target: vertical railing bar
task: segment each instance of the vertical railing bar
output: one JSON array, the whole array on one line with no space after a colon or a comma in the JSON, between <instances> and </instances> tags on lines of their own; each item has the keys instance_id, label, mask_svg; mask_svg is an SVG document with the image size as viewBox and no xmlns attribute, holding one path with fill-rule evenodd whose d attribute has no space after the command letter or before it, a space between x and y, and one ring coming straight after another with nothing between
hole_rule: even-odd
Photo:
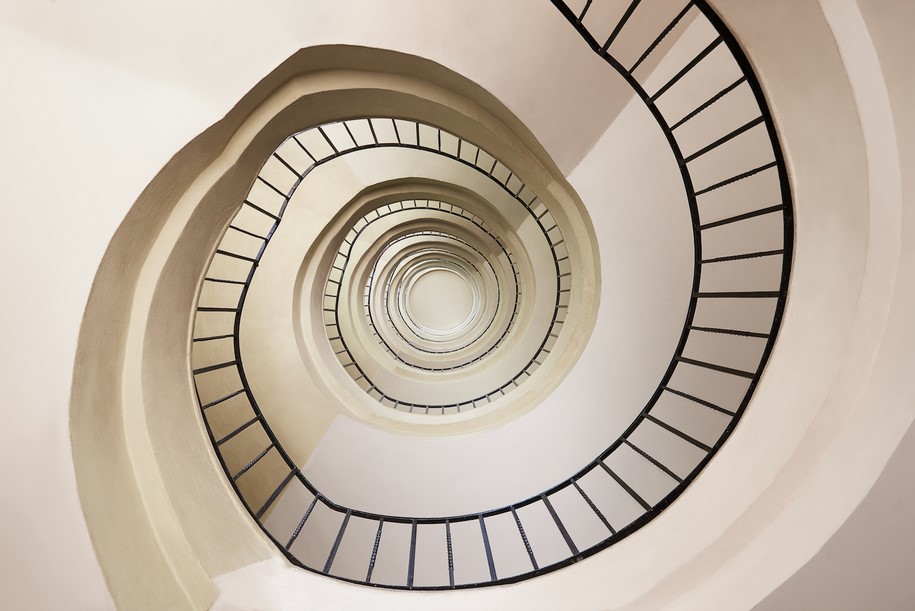
<instances>
[{"instance_id":1,"label":"vertical railing bar","mask_svg":"<svg viewBox=\"0 0 915 611\"><path fill-rule=\"evenodd\" d=\"M231 224L230 224L228 228L255 238L261 240L266 240L266 237L244 229Z\"/></svg>"},{"instance_id":2,"label":"vertical railing bar","mask_svg":"<svg viewBox=\"0 0 915 611\"><path fill-rule=\"evenodd\" d=\"M606 52L615 40L639 4L641 0L632 0L626 11L619 22L611 33L610 35L601 49L602 52Z\"/></svg>"},{"instance_id":3,"label":"vertical railing bar","mask_svg":"<svg viewBox=\"0 0 915 611\"><path fill-rule=\"evenodd\" d=\"M317 128L318 130L332 149L337 157L340 155L340 152L331 140L327 135L323 129L323 126L318 126Z\"/></svg>"},{"instance_id":4,"label":"vertical railing bar","mask_svg":"<svg viewBox=\"0 0 915 611\"><path fill-rule=\"evenodd\" d=\"M717 371L738 377L749 379L754 379L756 374L752 372L745 371L708 362L681 356L680 356L675 359L680 362L707 369Z\"/></svg>"},{"instance_id":5,"label":"vertical railing bar","mask_svg":"<svg viewBox=\"0 0 915 611\"><path fill-rule=\"evenodd\" d=\"M487 558L488 565L491 581L497 581L497 576L488 534L482 514L478 514L478 518L481 530L485 551Z\"/></svg>"},{"instance_id":6,"label":"vertical railing bar","mask_svg":"<svg viewBox=\"0 0 915 611\"><path fill-rule=\"evenodd\" d=\"M708 453L712 453L712 448L689 435L649 414L645 414L645 418L668 431Z\"/></svg>"},{"instance_id":7,"label":"vertical railing bar","mask_svg":"<svg viewBox=\"0 0 915 611\"><path fill-rule=\"evenodd\" d=\"M718 291L714 292L698 292L693 295L698 298L728 298L751 299L759 299L778 298L782 296L782 292L778 291Z\"/></svg>"},{"instance_id":8,"label":"vertical railing bar","mask_svg":"<svg viewBox=\"0 0 915 611\"><path fill-rule=\"evenodd\" d=\"M601 521L608 529L612 535L616 535L616 531L604 515L580 486L576 480L572 478L571 483L579 493L588 505Z\"/></svg>"},{"instance_id":9,"label":"vertical railing bar","mask_svg":"<svg viewBox=\"0 0 915 611\"><path fill-rule=\"evenodd\" d=\"M210 402L203 405L201 405L201 409L205 410L211 407L228 400L244 392L244 389L241 389ZM232 337L235 335L230 335L226 337ZM200 339L206 339L205 337Z\"/></svg>"},{"instance_id":10,"label":"vertical railing bar","mask_svg":"<svg viewBox=\"0 0 915 611\"><path fill-rule=\"evenodd\" d=\"M367 119L366 119L368 123L374 142L375 145L378 145L379 143L376 133L374 129L373 123L371 118Z\"/></svg>"},{"instance_id":11,"label":"vertical railing bar","mask_svg":"<svg viewBox=\"0 0 915 611\"><path fill-rule=\"evenodd\" d=\"M552 518L573 555L577 555L579 551L561 520L550 502L545 493L540 493L540 498L546 507Z\"/></svg>"},{"instance_id":12,"label":"vertical railing bar","mask_svg":"<svg viewBox=\"0 0 915 611\"><path fill-rule=\"evenodd\" d=\"M764 122L764 118L761 114L760 116L744 124L683 159L682 163L686 164L711 151L743 133Z\"/></svg>"},{"instance_id":13,"label":"vertical railing bar","mask_svg":"<svg viewBox=\"0 0 915 611\"><path fill-rule=\"evenodd\" d=\"M718 334L722 334L745 337L768 339L771 335L768 333L746 331L742 330L700 326L690 325L689 330Z\"/></svg>"},{"instance_id":14,"label":"vertical railing bar","mask_svg":"<svg viewBox=\"0 0 915 611\"><path fill-rule=\"evenodd\" d=\"M658 36L649 46L627 72L632 75L641 64L657 47L676 26L680 21L693 6L693 1L690 0L671 22Z\"/></svg>"},{"instance_id":15,"label":"vertical railing bar","mask_svg":"<svg viewBox=\"0 0 915 611\"><path fill-rule=\"evenodd\" d=\"M260 175L255 178L260 181L283 198L284 200L287 199L287 193L281 190L270 182L268 181Z\"/></svg>"},{"instance_id":16,"label":"vertical railing bar","mask_svg":"<svg viewBox=\"0 0 915 611\"><path fill-rule=\"evenodd\" d=\"M740 78L717 93L697 107L671 126L670 128L671 132L696 116L736 88L747 80L746 75L742 75Z\"/></svg>"},{"instance_id":17,"label":"vertical railing bar","mask_svg":"<svg viewBox=\"0 0 915 611\"><path fill-rule=\"evenodd\" d=\"M380 518L378 525L368 568L365 580L366 583L370 583L376 560L383 528L384 518Z\"/></svg>"},{"instance_id":18,"label":"vertical railing bar","mask_svg":"<svg viewBox=\"0 0 915 611\"><path fill-rule=\"evenodd\" d=\"M659 469L679 483L683 482L682 478L676 474L662 463L634 444L628 439L624 437L623 442L633 450Z\"/></svg>"},{"instance_id":19,"label":"vertical railing bar","mask_svg":"<svg viewBox=\"0 0 915 611\"><path fill-rule=\"evenodd\" d=\"M299 146L308 156L314 164L318 163L315 157L311 153L301 142L298 138L298 134L292 136L293 139Z\"/></svg>"},{"instance_id":20,"label":"vertical railing bar","mask_svg":"<svg viewBox=\"0 0 915 611\"><path fill-rule=\"evenodd\" d=\"M345 530L347 526L352 513L352 509L348 509L346 512L330 552L323 569L323 574L328 574L330 570L344 535Z\"/></svg>"},{"instance_id":21,"label":"vertical railing bar","mask_svg":"<svg viewBox=\"0 0 915 611\"><path fill-rule=\"evenodd\" d=\"M359 145L356 141L356 140L349 127L347 121L342 121L343 125L352 142L353 142L354 147L359 147Z\"/></svg>"},{"instance_id":22,"label":"vertical railing bar","mask_svg":"<svg viewBox=\"0 0 915 611\"><path fill-rule=\"evenodd\" d=\"M417 532L417 522L414 518L411 522L411 539L410 543L408 567L407 582L407 587L412 589L413 585L416 550Z\"/></svg>"},{"instance_id":23,"label":"vertical railing bar","mask_svg":"<svg viewBox=\"0 0 915 611\"><path fill-rule=\"evenodd\" d=\"M709 222L700 226L699 230L705 230L724 225L729 224L772 213L784 211L784 205L780 204L768 207L745 213Z\"/></svg>"},{"instance_id":24,"label":"vertical railing bar","mask_svg":"<svg viewBox=\"0 0 915 611\"><path fill-rule=\"evenodd\" d=\"M290 538L284 547L288 552L303 528L305 523L311 514L321 495L316 495L311 502Z\"/></svg>"},{"instance_id":25,"label":"vertical railing bar","mask_svg":"<svg viewBox=\"0 0 915 611\"><path fill-rule=\"evenodd\" d=\"M736 414L730 410L724 408L720 406L695 396L686 393L681 390L677 390L668 386L664 386L663 389L670 393L699 404L729 416L736 416Z\"/></svg>"},{"instance_id":26,"label":"vertical railing bar","mask_svg":"<svg viewBox=\"0 0 915 611\"><path fill-rule=\"evenodd\" d=\"M285 488L298 471L297 469L293 469L289 473L282 481L265 502L255 515L255 520L259 521L260 518L273 503Z\"/></svg>"},{"instance_id":27,"label":"vertical railing bar","mask_svg":"<svg viewBox=\"0 0 915 611\"><path fill-rule=\"evenodd\" d=\"M723 42L723 38L718 36L666 83L659 89L648 99L648 103L653 104L662 95L672 87L684 76L706 57Z\"/></svg>"},{"instance_id":28,"label":"vertical railing bar","mask_svg":"<svg viewBox=\"0 0 915 611\"><path fill-rule=\"evenodd\" d=\"M452 538L450 524L450 520L445 520L446 532L446 537L447 555L449 579L449 585L453 588L455 584L454 577L454 568L453 555Z\"/></svg>"},{"instance_id":29,"label":"vertical railing bar","mask_svg":"<svg viewBox=\"0 0 915 611\"><path fill-rule=\"evenodd\" d=\"M763 171L778 166L776 161L771 162L724 180L709 186L695 192L695 196L700 196L706 193L720 188L741 180L745 179Z\"/></svg>"},{"instance_id":30,"label":"vertical railing bar","mask_svg":"<svg viewBox=\"0 0 915 611\"><path fill-rule=\"evenodd\" d=\"M251 207L265 215L272 218L276 221L280 221L280 217L255 204L249 200L245 199L243 203Z\"/></svg>"},{"instance_id":31,"label":"vertical railing bar","mask_svg":"<svg viewBox=\"0 0 915 611\"><path fill-rule=\"evenodd\" d=\"M258 263L258 260L255 258L222 249L216 249L215 254L221 255L256 264Z\"/></svg>"},{"instance_id":32,"label":"vertical railing bar","mask_svg":"<svg viewBox=\"0 0 915 611\"><path fill-rule=\"evenodd\" d=\"M752 252L748 253L710 258L701 260L701 263L706 264L710 263L727 262L766 257L785 254L783 249L775 249L773 250Z\"/></svg>"},{"instance_id":33,"label":"vertical railing bar","mask_svg":"<svg viewBox=\"0 0 915 611\"><path fill-rule=\"evenodd\" d=\"M534 570L540 570L533 551L522 524L514 506L513 505L510 509L526 550L529 556L532 566Z\"/></svg>"},{"instance_id":34,"label":"vertical railing bar","mask_svg":"<svg viewBox=\"0 0 915 611\"><path fill-rule=\"evenodd\" d=\"M250 426L256 422L260 420L261 416L258 414L253 418L240 426L225 436L215 442L217 447L222 445L239 434Z\"/></svg>"},{"instance_id":35,"label":"vertical railing bar","mask_svg":"<svg viewBox=\"0 0 915 611\"><path fill-rule=\"evenodd\" d=\"M203 307L199 306L195 309L199 312L237 312L239 311L237 307L234 308L230 307ZM213 370L210 368L201 368L198 370L194 370L194 374L203 372ZM233 361L232 362L228 362L222 365L224 366L236 363Z\"/></svg>"},{"instance_id":36,"label":"vertical railing bar","mask_svg":"<svg viewBox=\"0 0 915 611\"><path fill-rule=\"evenodd\" d=\"M272 155L278 160L291 172L299 179L303 178L303 175L296 170L284 159L275 151Z\"/></svg>"},{"instance_id":37,"label":"vertical railing bar","mask_svg":"<svg viewBox=\"0 0 915 611\"><path fill-rule=\"evenodd\" d=\"M218 283L223 283L237 285L244 285L247 283L242 280L236 280L220 278L212 277L208 277L203 278L206 281Z\"/></svg>"},{"instance_id":38,"label":"vertical railing bar","mask_svg":"<svg viewBox=\"0 0 915 611\"><path fill-rule=\"evenodd\" d=\"M274 447L274 443L272 441L269 445L232 477L233 481L236 481L242 475L252 468L256 464Z\"/></svg>"},{"instance_id":39,"label":"vertical railing bar","mask_svg":"<svg viewBox=\"0 0 915 611\"><path fill-rule=\"evenodd\" d=\"M651 505L646 502L643 498L601 460L596 463L600 466L629 494L648 512L652 509Z\"/></svg>"}]
</instances>

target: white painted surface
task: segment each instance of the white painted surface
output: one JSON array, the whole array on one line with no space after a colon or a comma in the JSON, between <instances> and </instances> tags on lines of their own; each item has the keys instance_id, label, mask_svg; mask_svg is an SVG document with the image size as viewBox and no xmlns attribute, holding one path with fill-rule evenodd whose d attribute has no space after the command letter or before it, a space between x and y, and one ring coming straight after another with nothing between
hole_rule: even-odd
<instances>
[{"instance_id":1,"label":"white painted surface","mask_svg":"<svg viewBox=\"0 0 915 611\"><path fill-rule=\"evenodd\" d=\"M431 270L417 278L411 286L407 295L411 318L417 323L440 333L447 333L465 322L472 312L473 306L473 292L467 281L456 273L446 269Z\"/></svg>"},{"instance_id":2,"label":"white painted surface","mask_svg":"<svg viewBox=\"0 0 915 611\"><path fill-rule=\"evenodd\" d=\"M2 592L15 608L108 608L112 606L93 555L76 496L66 426L70 374L82 309L105 245L143 186L176 150L222 115L253 83L305 42L352 41L419 51L477 79L507 103L541 138L566 171L575 166L603 120L603 69L564 23L555 22L549 6L514 3L488 4L489 18L480 20L474 3L452 3L455 19L440 19L441 6L352 3L343 17L328 3L206 4L98 2L90 5L21 3L3 6L2 72L11 94L0 101L6 177L4 243L16 246L16 256L4 258L5 294L24 294L21 300L2 299L4 403L8 407L3 448L5 464L13 464L4 496ZM572 592L579 608L605 608L628 603L702 609L725 600L729 608L744 608L766 594L825 541L867 491L911 419L911 397L900 393L911 373L913 292L911 200L908 194L902 216L881 199L862 209L869 195L859 190L862 158L843 159L836 149L858 150L855 109L847 107L849 92L828 49L833 39L814 6L788 2L758 6L730 1L717 3L741 36L767 84L797 179L799 242L792 306L775 359L749 415L720 457L676 508L611 552L530 584L436 597L407 595L349 587L287 569L250 567L256 582L237 574L222 577L223 608L282 608L290 601L306 606L479 607L528 603L528 608L569 605ZM893 110L910 124L910 86L889 85ZM502 44L505 33L543 25L527 47ZM857 308L868 258L883 270L865 280L884 292L868 293ZM555 119L581 113L581 99L593 113L579 123ZM567 53L581 63L581 73L556 60ZM452 29L475 32L474 42L450 36ZM397 15L396 29L377 27L387 15ZM899 233L903 236L900 254L886 251ZM862 346L844 335L854 325ZM723 506L709 507L707 498L729 499ZM898 276L884 276L899 256ZM911 56L910 46L902 45L899 56ZM25 322L42 320L40 331Z\"/></svg>"}]
</instances>

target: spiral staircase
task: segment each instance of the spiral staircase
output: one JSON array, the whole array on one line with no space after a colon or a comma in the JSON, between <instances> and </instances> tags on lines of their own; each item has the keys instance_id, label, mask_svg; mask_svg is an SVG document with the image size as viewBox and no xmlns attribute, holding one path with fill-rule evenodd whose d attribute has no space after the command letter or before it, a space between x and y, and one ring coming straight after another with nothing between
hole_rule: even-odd
<instances>
[{"instance_id":1,"label":"spiral staircase","mask_svg":"<svg viewBox=\"0 0 915 611\"><path fill-rule=\"evenodd\" d=\"M171 21L153 6L111 19L133 32L163 32L194 47L197 35L232 53L239 71L214 72L210 104L186 98L191 120L160 131L137 125L149 142L114 159L96 194L134 192L85 234L108 248L75 256L94 278L86 306L72 303L79 336L70 395L71 491L49 520L37 513L24 523L50 523L61 560L75 570L62 582L75 607L267 609L298 608L802 608L828 603L821 584L853 566L834 559L900 525L898 510L876 525L867 516L899 504L904 457L913 410L904 372L915 356L908 340L912 297L908 175L910 112L898 101L912 82L901 25L912 11L875 0L757 5L735 2L621 0L420 6L404 3L247 8L228 18L224 34L175 26L207 23L201 14ZM903 609L912 592L900 578L891 590L848 582L844 605L874 599ZM91 58L107 45L86 37L104 8L54 36L80 43ZM25 609L57 605L27 579L9 590ZM37 8L11 15L14 32L43 32ZM145 101L111 115L147 117L160 98L144 89ZM119 61L136 66L155 42L142 40ZM177 59L169 56L142 69L159 80ZM160 93L181 99L181 75ZM132 156L145 160L137 174L124 171ZM60 6L49 23L64 25L68 9ZM24 36L13 41L59 55ZM98 173L67 185L97 184ZM188 76L201 70L186 56Z\"/></svg>"}]
</instances>

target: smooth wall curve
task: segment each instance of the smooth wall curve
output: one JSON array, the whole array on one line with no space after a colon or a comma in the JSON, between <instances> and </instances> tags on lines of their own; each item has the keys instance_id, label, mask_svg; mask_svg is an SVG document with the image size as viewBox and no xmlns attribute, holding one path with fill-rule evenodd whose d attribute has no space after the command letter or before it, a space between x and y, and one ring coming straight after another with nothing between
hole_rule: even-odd
<instances>
[{"instance_id":1,"label":"smooth wall curve","mask_svg":"<svg viewBox=\"0 0 915 611\"><path fill-rule=\"evenodd\" d=\"M85 315L77 361L72 399L74 456L84 509L99 559L117 604L132 608L160 607L165 599L172 608L203 606L215 596L210 577L278 554L266 548L263 536L251 530L236 498L214 468L214 458L199 432L201 424L195 410L186 411L193 393L184 365L191 320L173 315L192 308L201 274L218 234L212 228L224 226L271 147L294 130L326 121L396 108L399 114L444 125L463 124L480 143L512 164L542 168L529 174L529 183L562 201L555 182L563 180L544 155L534 160L529 151L543 151L509 114L480 89L424 60L379 51L318 47L295 55L242 101L228 117L182 150L147 188L111 244L99 272ZM586 274L575 279L582 292L594 291L593 282ZM412 80L383 70L382 66L422 76ZM574 323L585 330L594 318L585 315ZM561 220L567 200L556 207L555 216ZM139 584L133 576L147 572L149 579ZM120 519L113 523L109 517L114 506ZM150 591L162 591L162 597L150 597ZM113 423L102 432L99 422ZM125 321L113 329L110 320ZM527 140L518 145L517 133ZM395 86L385 91L385 80Z\"/></svg>"},{"instance_id":2,"label":"smooth wall curve","mask_svg":"<svg viewBox=\"0 0 915 611\"><path fill-rule=\"evenodd\" d=\"M746 419L725 450L729 466L713 464L675 509L617 548L536 582L487 592L436 595L435 604L445 608L485 607L535 600L544 608L567 602L571 592L581 607L650 606L678 601L685 609L725 600L737 608L752 605L818 549L864 495L912 417L911 408L895 390L905 385L911 353L900 339L907 337L912 292L909 248L877 252L878 242L897 243L899 230L910 236L911 224L892 201L883 207L860 185L868 184L866 140L859 122L854 80L849 85L844 64L833 48L842 35L829 29L817 7L785 1L761 7L737 2L714 2L737 34L757 68L778 121L795 182L802 247L798 248L791 309L771 364ZM113 594L124 607L204 606L216 596L210 580L225 572L216 583L223 593L222 608L243 608L247 604L276 608L297 602L327 608L357 604L428 608L429 597L367 591L292 572L273 559L232 574L231 570L273 555L258 537L231 542L243 551L236 556L187 544L187 537L205 538L206 528L196 534L182 511L158 507L161 498L179 502L186 489L149 494L147 478L167 480L178 468L165 453L125 444L122 427L143 441L145 416L120 415L124 401L111 397L120 380L129 306L122 295L143 264L154 235L166 225L164 208L176 204L178 194L159 180L139 199L153 212L149 218L127 217L97 277L81 335L75 379L93 382L73 385L72 436L80 490L91 533ZM169 178L185 186L215 148L221 150L234 126L217 125L166 168ZM189 442L202 468L196 486L212 477L212 461L199 441L179 435L176 439ZM232 502L227 489L216 487L184 498ZM199 422L185 418L170 425L160 422L152 428L170 435ZM249 99L227 121L237 123L254 105ZM726 506L709 508L700 498L732 499ZM130 585L142 565L151 582ZM181 301L186 301L195 278L185 278ZM225 518L249 528L240 510ZM162 372L148 371L147 386L154 385ZM796 431L785 436L785 422L795 423ZM851 474L845 456L856 456ZM890 311L871 305L897 303ZM873 418L873 405L880 405L880 418ZM869 256L878 269L864 267ZM123 297L110 297L115 286Z\"/></svg>"}]
</instances>

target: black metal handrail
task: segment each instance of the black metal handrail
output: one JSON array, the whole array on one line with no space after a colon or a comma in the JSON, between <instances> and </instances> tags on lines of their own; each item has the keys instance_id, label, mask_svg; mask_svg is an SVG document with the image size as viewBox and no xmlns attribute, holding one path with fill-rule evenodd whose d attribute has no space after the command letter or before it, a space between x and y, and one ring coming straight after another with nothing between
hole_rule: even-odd
<instances>
[{"instance_id":1,"label":"black metal handrail","mask_svg":"<svg viewBox=\"0 0 915 611\"><path fill-rule=\"evenodd\" d=\"M245 379L238 342L241 307L199 306L197 317L229 314L234 331L194 338L194 343L232 340L234 353L230 360L193 369L198 397L215 450L232 484L258 524L293 564L350 582L405 589L447 589L510 583L552 571L597 553L640 528L669 506L687 487L726 441L746 408L772 350L785 306L793 242L793 220L790 188L776 130L761 88L736 40L705 1L695 0L673 9L667 25L647 44L643 53L627 68L614 55L614 46L640 5L634 0L614 24L589 22L590 0L574 12L564 1L552 1L598 55L622 75L652 114L667 140L680 168L694 231L694 275L689 306L679 343L654 394L625 432L575 474L542 492L503 507L457 516L398 516L358 510L337 504L314 487L288 456L261 413ZM716 36L665 84L649 93L643 86L645 66L663 40L687 21L686 15L711 25ZM681 116L668 117L657 103L677 91L677 84L715 53L726 53L740 67L741 77L723 88L716 85L701 104ZM684 155L677 130L740 90L749 91L760 115L722 135L713 134L706 146ZM690 165L758 128L764 129L772 160L696 187ZM778 219L780 247L704 258L702 250L708 235L723 231L739 237L761 219ZM755 177L775 181L780 201L747 210L734 209L725 216L713 215L702 208L702 198L725 190L740 202L740 186ZM738 269L748 261L776 261L781 265L777 286L731 286L702 288L705 269ZM263 241L254 256L217 250L217 256L248 262L251 266L244 278L207 277L206 282L241 286L241 305L250 279L292 193L277 190L284 199L278 211L272 212L248 200L244 203L275 221L266 234L230 227ZM706 303L747 301L772 303L768 327L739 328L725 316L703 308ZM304 505L301 519L282 533L267 527L265 515L294 481L312 499ZM755 350L755 367L716 361L693 348L693 339L708 336L725 337ZM289 472L274 474L278 483L266 497L242 494L239 482L275 451ZM441 559L447 566L439 583L416 583L417 543L442 534ZM263 431L270 443L240 468L230 471L224 449L253 427ZM721 419L721 429L714 438L700 436L662 407L671 400L684 410L705 410ZM338 562L338 554L349 542L357 520L370 521L365 547L364 573L353 574L351 563ZM335 517L337 531L332 543L320 552L307 547L318 539L300 538L316 511ZM497 545L491 537L507 524L515 529L515 540L527 556L529 566L502 571L502 537ZM380 579L380 552L391 536L406 541L402 577ZM252 417L218 436L214 433L212 412L233 401L246 401ZM578 502L605 531L597 542L583 538L564 517L572 502ZM201 396L208 375L227 368L236 369L241 387L221 397ZM464 563L455 550L469 537L481 543L476 562L489 579L461 579ZM669 483L660 491L622 471L626 460L641 460ZM707 386L686 387L700 372L741 383L724 397L709 396ZM615 505L601 499L609 488L620 491L641 510L622 519L615 517ZM544 548L537 541L547 528L564 543L565 551L544 561ZM683 443L694 451L695 460L675 462L660 456L665 445ZM289 168L297 176L295 187L320 162L302 172ZM546 522L527 519L537 510L549 518ZM610 35L597 37L593 29L603 26ZM317 554L318 561L305 560L306 554Z\"/></svg>"}]
</instances>

